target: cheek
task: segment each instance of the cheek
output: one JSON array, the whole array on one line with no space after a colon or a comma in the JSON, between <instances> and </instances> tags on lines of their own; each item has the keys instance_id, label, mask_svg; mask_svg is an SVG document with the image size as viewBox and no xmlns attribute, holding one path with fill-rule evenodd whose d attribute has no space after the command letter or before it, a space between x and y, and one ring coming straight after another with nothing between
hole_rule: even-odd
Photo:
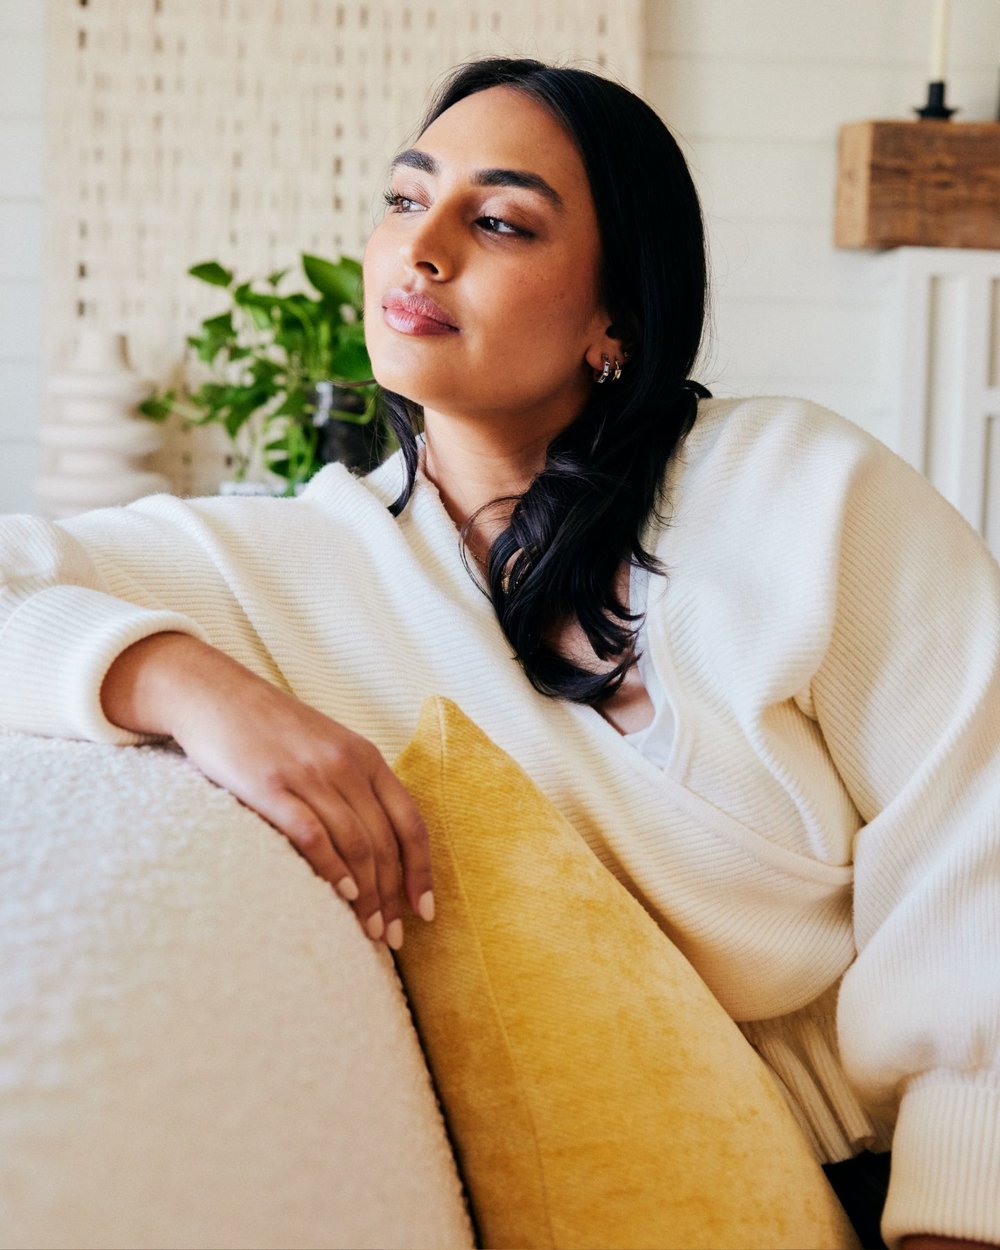
<instances>
[{"instance_id":1,"label":"cheek","mask_svg":"<svg viewBox=\"0 0 1000 1250\"><path fill-rule=\"evenodd\" d=\"M556 272L528 272L528 276L519 280L508 293L508 315L517 315L517 324L525 334L546 341L568 337L576 338L585 327L589 326L596 304L596 285L586 271L567 273L563 268Z\"/></svg>"}]
</instances>

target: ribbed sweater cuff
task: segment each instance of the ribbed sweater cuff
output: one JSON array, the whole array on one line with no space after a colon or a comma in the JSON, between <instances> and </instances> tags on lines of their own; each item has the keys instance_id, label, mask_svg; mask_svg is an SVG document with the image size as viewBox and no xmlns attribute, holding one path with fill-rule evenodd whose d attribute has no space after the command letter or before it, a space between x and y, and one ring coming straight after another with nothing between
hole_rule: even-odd
<instances>
[{"instance_id":1,"label":"ribbed sweater cuff","mask_svg":"<svg viewBox=\"0 0 1000 1250\"><path fill-rule=\"evenodd\" d=\"M904 1235L920 1233L997 1243L1000 1239L1000 1082L995 1074L972 1076L938 1072L917 1079L904 1097L894 1135L890 1187L882 1224L882 1234L890 1250L895 1250Z\"/></svg>"},{"instance_id":2,"label":"ribbed sweater cuff","mask_svg":"<svg viewBox=\"0 0 1000 1250\"><path fill-rule=\"evenodd\" d=\"M103 714L100 699L101 683L114 660L133 643L158 632L179 631L205 640L204 632L192 619L174 612L143 609L103 593L78 586L62 585L35 592L14 610L0 635L0 725L23 732L127 745L155 741L157 736L133 733L115 726Z\"/></svg>"}]
</instances>

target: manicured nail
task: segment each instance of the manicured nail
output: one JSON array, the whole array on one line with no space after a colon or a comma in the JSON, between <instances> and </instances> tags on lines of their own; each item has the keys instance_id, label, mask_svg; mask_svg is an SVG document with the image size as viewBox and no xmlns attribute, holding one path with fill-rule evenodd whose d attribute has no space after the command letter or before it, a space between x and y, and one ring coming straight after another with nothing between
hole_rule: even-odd
<instances>
[{"instance_id":1,"label":"manicured nail","mask_svg":"<svg viewBox=\"0 0 1000 1250\"><path fill-rule=\"evenodd\" d=\"M428 890L419 897L417 910L422 919L428 922L434 920L435 908L433 891Z\"/></svg>"},{"instance_id":2,"label":"manicured nail","mask_svg":"<svg viewBox=\"0 0 1000 1250\"><path fill-rule=\"evenodd\" d=\"M393 950L399 950L403 943L403 928L401 920L397 918L390 922L386 931L386 941L389 947Z\"/></svg>"},{"instance_id":3,"label":"manicured nail","mask_svg":"<svg viewBox=\"0 0 1000 1250\"><path fill-rule=\"evenodd\" d=\"M348 876L341 879L335 887L338 893L344 898L350 901L357 899L359 895L359 891L358 887L352 878Z\"/></svg>"},{"instance_id":4,"label":"manicured nail","mask_svg":"<svg viewBox=\"0 0 1000 1250\"><path fill-rule=\"evenodd\" d=\"M384 923L381 911L375 911L369 918L366 924L366 930L368 934L372 939L377 940L381 938L384 930Z\"/></svg>"}]
</instances>

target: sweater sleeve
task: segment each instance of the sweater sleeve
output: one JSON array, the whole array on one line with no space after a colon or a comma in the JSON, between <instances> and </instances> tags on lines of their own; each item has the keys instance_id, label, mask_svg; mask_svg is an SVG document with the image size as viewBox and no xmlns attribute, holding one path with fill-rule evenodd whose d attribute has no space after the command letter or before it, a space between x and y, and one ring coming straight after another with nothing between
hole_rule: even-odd
<instances>
[{"instance_id":1,"label":"sweater sleeve","mask_svg":"<svg viewBox=\"0 0 1000 1250\"><path fill-rule=\"evenodd\" d=\"M107 720L100 705L100 686L112 663L130 644L157 632L180 631L214 644L273 680L273 666L228 583L221 563L213 554L210 524L196 506L168 496L152 496L126 508L103 509L56 523L25 515L0 516L0 726L43 735L127 744L149 741L153 737L124 731Z\"/></svg>"},{"instance_id":2,"label":"sweater sleeve","mask_svg":"<svg viewBox=\"0 0 1000 1250\"><path fill-rule=\"evenodd\" d=\"M840 539L835 620L826 656L811 684L815 710L831 754L865 822L854 845L856 960L843 980L837 1020L845 1070L873 1109L896 1119L891 1184L882 1233L891 1247L906 1233L927 1233L1000 1243L1000 618L1000 568L976 533L923 478L881 445L874 446L852 476Z\"/></svg>"}]
</instances>

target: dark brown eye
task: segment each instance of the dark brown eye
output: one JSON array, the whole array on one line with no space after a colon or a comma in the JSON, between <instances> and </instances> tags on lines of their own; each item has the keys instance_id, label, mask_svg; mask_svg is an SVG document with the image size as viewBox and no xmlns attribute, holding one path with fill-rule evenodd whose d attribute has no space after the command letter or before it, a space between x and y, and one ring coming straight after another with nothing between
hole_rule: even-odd
<instances>
[{"instance_id":1,"label":"dark brown eye","mask_svg":"<svg viewBox=\"0 0 1000 1250\"><path fill-rule=\"evenodd\" d=\"M500 235L513 235L525 237L530 237L530 232L515 226L504 219L493 216L485 216L478 219L478 224L485 223L485 227L488 233L492 233Z\"/></svg>"}]
</instances>

